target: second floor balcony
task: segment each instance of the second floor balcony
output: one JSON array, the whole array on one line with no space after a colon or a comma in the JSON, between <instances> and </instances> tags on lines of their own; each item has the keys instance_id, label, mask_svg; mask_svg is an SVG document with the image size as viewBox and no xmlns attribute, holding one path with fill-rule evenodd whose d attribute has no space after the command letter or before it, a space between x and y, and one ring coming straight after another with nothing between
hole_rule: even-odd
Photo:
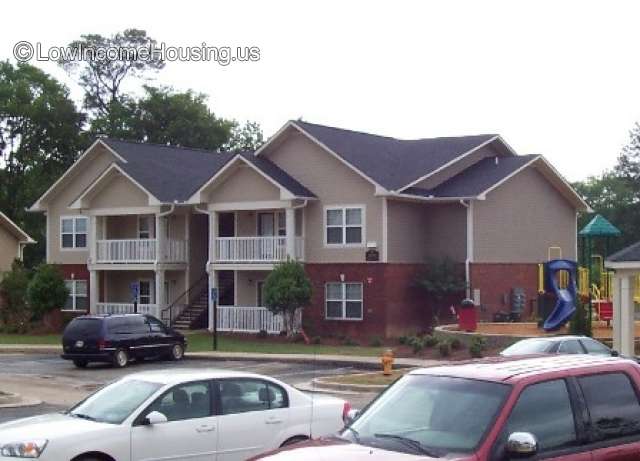
<instances>
[{"instance_id":1,"label":"second floor balcony","mask_svg":"<svg viewBox=\"0 0 640 461\"><path fill-rule=\"evenodd\" d=\"M214 253L214 261L220 263L274 263L286 261L287 257L287 237L283 236L250 236L248 237L221 237L215 238ZM300 237L294 237L295 260L304 260L304 238Z\"/></svg>"},{"instance_id":2,"label":"second floor balcony","mask_svg":"<svg viewBox=\"0 0 640 461\"><path fill-rule=\"evenodd\" d=\"M187 263L188 247L186 240L163 239L161 243L158 239L107 239L107 240L96 240L96 262L103 264L129 264L152 263L160 262L163 263Z\"/></svg>"}]
</instances>

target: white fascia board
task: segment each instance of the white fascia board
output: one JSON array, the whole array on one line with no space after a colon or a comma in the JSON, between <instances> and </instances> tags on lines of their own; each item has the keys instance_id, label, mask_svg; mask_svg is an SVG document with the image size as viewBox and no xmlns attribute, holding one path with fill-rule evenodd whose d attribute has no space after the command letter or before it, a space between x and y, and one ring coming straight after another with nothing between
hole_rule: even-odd
<instances>
[{"instance_id":1,"label":"white fascia board","mask_svg":"<svg viewBox=\"0 0 640 461\"><path fill-rule=\"evenodd\" d=\"M120 161L123 163L127 163L126 159L119 154L101 139L96 139L92 145L87 148L75 162L44 192L28 210L28 211L33 212L45 211L47 208L42 206L42 202L60 183L74 171L82 160L99 144L101 145L116 157Z\"/></svg>"},{"instance_id":2,"label":"white fascia board","mask_svg":"<svg viewBox=\"0 0 640 461\"><path fill-rule=\"evenodd\" d=\"M23 244L32 244L37 242L23 230L8 217L4 213L0 211L0 219L16 234L21 238L19 242Z\"/></svg>"}]
</instances>

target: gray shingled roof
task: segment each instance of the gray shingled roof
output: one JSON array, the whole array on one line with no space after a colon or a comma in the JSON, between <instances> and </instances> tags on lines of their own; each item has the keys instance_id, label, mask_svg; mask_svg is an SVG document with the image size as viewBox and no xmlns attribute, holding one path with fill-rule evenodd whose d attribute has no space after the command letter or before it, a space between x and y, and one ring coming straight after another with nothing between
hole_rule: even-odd
<instances>
[{"instance_id":1,"label":"gray shingled roof","mask_svg":"<svg viewBox=\"0 0 640 461\"><path fill-rule=\"evenodd\" d=\"M160 201L170 203L175 201L182 202L187 200L218 171L237 155L242 155L263 172L295 195L302 197L315 197L312 193L281 169L267 159L257 159L251 152L237 153L226 152L222 153L197 149L101 138L104 142L125 159L127 163L118 163L121 168L144 187Z\"/></svg>"},{"instance_id":2,"label":"gray shingled roof","mask_svg":"<svg viewBox=\"0 0 640 461\"><path fill-rule=\"evenodd\" d=\"M457 137L447 137L412 140L405 140L353 131L298 121L291 121L308 133L367 176L389 190L397 190L407 185L496 136L491 134Z\"/></svg>"},{"instance_id":3,"label":"gray shingled roof","mask_svg":"<svg viewBox=\"0 0 640 461\"><path fill-rule=\"evenodd\" d=\"M640 261L640 241L634 244L623 249L613 254L607 258L607 261L614 262L633 262Z\"/></svg>"},{"instance_id":4,"label":"gray shingled roof","mask_svg":"<svg viewBox=\"0 0 640 461\"><path fill-rule=\"evenodd\" d=\"M426 197L444 198L461 197L474 197L482 193L520 168L537 157L536 155L525 155L527 156L500 157L497 165L494 157L484 159L432 189L426 189L413 187L407 189L402 193Z\"/></svg>"}]
</instances>

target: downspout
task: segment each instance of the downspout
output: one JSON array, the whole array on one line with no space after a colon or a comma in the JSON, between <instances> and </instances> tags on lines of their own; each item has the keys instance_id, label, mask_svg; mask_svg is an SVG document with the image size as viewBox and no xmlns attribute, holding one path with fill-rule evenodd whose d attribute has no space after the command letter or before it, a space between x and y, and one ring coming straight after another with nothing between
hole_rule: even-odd
<instances>
[{"instance_id":1,"label":"downspout","mask_svg":"<svg viewBox=\"0 0 640 461\"><path fill-rule=\"evenodd\" d=\"M174 203L170 205L170 209L164 212L161 212L156 215L159 217L164 217L169 215L174 212L176 204Z\"/></svg>"},{"instance_id":2,"label":"downspout","mask_svg":"<svg viewBox=\"0 0 640 461\"><path fill-rule=\"evenodd\" d=\"M471 299L470 271L470 266L473 261L473 210L472 203L469 199L468 203L461 199L459 203L466 208L466 248L465 271L466 298Z\"/></svg>"}]
</instances>

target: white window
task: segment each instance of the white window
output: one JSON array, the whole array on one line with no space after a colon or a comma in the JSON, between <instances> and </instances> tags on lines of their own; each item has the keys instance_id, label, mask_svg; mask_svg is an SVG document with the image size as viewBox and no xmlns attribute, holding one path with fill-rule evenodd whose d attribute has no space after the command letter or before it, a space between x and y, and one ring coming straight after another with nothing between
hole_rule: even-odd
<instances>
[{"instance_id":1,"label":"white window","mask_svg":"<svg viewBox=\"0 0 640 461\"><path fill-rule=\"evenodd\" d=\"M363 316L363 283L327 283L325 288L326 310L326 319L343 320L362 320Z\"/></svg>"},{"instance_id":2,"label":"white window","mask_svg":"<svg viewBox=\"0 0 640 461\"><path fill-rule=\"evenodd\" d=\"M65 284L69 292L69 295L65 304L64 310L80 310L84 311L88 310L88 285L86 280L65 280Z\"/></svg>"},{"instance_id":3,"label":"white window","mask_svg":"<svg viewBox=\"0 0 640 461\"><path fill-rule=\"evenodd\" d=\"M325 209L326 237L324 242L328 245L362 245L364 241L364 207L332 207Z\"/></svg>"},{"instance_id":4,"label":"white window","mask_svg":"<svg viewBox=\"0 0 640 461\"><path fill-rule=\"evenodd\" d=\"M82 249L87 247L88 217L61 217L61 249Z\"/></svg>"}]
</instances>

